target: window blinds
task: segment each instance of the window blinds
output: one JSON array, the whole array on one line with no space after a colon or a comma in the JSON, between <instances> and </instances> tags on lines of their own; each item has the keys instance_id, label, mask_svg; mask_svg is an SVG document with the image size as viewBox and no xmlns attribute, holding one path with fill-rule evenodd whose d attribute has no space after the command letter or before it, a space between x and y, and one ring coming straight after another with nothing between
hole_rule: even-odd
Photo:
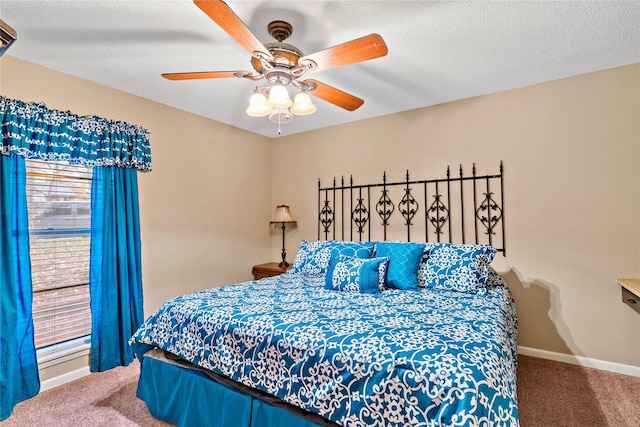
<instances>
[{"instance_id":1,"label":"window blinds","mask_svg":"<svg viewBox=\"0 0 640 427\"><path fill-rule=\"evenodd\" d=\"M91 185L92 169L60 162L27 160L27 199L28 203L33 291L33 312L36 348L46 347L91 334L91 316L89 304L89 274L91 207Z\"/></svg>"}]
</instances>

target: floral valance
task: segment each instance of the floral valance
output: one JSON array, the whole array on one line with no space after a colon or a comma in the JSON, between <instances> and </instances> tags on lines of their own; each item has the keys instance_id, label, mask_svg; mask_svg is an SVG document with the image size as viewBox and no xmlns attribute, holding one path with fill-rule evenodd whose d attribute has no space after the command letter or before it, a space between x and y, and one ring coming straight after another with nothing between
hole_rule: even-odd
<instances>
[{"instance_id":1,"label":"floral valance","mask_svg":"<svg viewBox=\"0 0 640 427\"><path fill-rule=\"evenodd\" d=\"M87 166L114 166L148 171L152 168L148 130L125 122L109 120L95 116L80 116L67 111L53 110L48 108L42 103L29 103L0 96L0 120L2 136L1 154L5 155L16 154L29 158L64 161Z\"/></svg>"}]
</instances>

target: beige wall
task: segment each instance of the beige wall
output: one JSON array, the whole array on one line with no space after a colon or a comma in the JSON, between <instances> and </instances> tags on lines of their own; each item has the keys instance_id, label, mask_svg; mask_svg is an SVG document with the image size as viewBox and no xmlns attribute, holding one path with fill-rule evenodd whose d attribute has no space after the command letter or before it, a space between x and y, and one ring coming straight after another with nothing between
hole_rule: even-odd
<instances>
[{"instance_id":1,"label":"beige wall","mask_svg":"<svg viewBox=\"0 0 640 427\"><path fill-rule=\"evenodd\" d=\"M145 313L148 315L167 299L191 291L251 279L251 265L271 259L271 233L267 225L271 215L271 143L265 138L176 109L4 55L0 60L0 94L25 101L44 102L49 108L68 110L80 115L89 114L136 124L149 129L152 153L153 172L139 174L139 198L140 202ZM79 368L76 362L69 370ZM50 376L44 371L43 380Z\"/></svg>"},{"instance_id":2,"label":"beige wall","mask_svg":"<svg viewBox=\"0 0 640 427\"><path fill-rule=\"evenodd\" d=\"M168 298L190 291L251 279L251 265L270 259L270 232L267 226L271 216L271 171L270 156L271 144L265 138L154 102L4 55L0 61L0 94L25 101L43 102L50 108L68 110L80 115L90 114L139 125L150 130L153 172L139 174L139 190L143 261L143 280L145 296L145 312L149 314Z\"/></svg>"},{"instance_id":3,"label":"beige wall","mask_svg":"<svg viewBox=\"0 0 640 427\"><path fill-rule=\"evenodd\" d=\"M616 279L620 277L639 277L640 267L640 68L638 64L475 98L281 138L273 141L273 203L287 203L298 222L298 227L287 234L288 253L294 254L299 240L317 237L317 179L328 185L333 178L353 174L356 184L379 182L385 170L390 180L402 180L407 168L415 179L442 177L447 165L457 168L461 163L468 172L474 161L480 173L495 173L500 160L504 160L507 257L498 256L494 265L506 278L514 292L519 318L519 345L640 367L640 316L622 303ZM281 241L273 239L272 256L277 259Z\"/></svg>"},{"instance_id":4,"label":"beige wall","mask_svg":"<svg viewBox=\"0 0 640 427\"><path fill-rule=\"evenodd\" d=\"M508 257L494 260L494 266L506 277L515 294L519 317L519 345L640 367L640 316L622 304L616 277L640 275L640 65L629 66L447 104L272 140L153 102L6 56L0 59L0 94L28 101L44 102L50 107L135 123L150 129L154 171L140 175L140 191L145 310L148 314L169 297L194 290L250 279L251 264L280 259L281 235L266 226L277 204L289 204L299 227L287 231L287 258L292 262L299 240L316 237L317 178L326 183L335 176L353 174L357 183L376 182L385 170L391 180L400 180L408 168L414 177L440 177L447 165L469 167L475 161L480 173L493 173L502 159L505 166L506 216Z\"/></svg>"}]
</instances>

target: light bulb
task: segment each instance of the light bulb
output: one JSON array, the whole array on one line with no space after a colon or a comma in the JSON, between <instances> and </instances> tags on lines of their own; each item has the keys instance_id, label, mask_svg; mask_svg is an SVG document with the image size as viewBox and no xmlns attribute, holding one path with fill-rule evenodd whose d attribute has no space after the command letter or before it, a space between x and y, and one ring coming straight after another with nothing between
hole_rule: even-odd
<instances>
[{"instance_id":1,"label":"light bulb","mask_svg":"<svg viewBox=\"0 0 640 427\"><path fill-rule=\"evenodd\" d=\"M272 113L273 109L272 107L266 104L266 97L261 93L257 92L252 95L250 99L249 106L246 110L246 112L249 116L256 117L260 117L268 115Z\"/></svg>"},{"instance_id":2,"label":"light bulb","mask_svg":"<svg viewBox=\"0 0 640 427\"><path fill-rule=\"evenodd\" d=\"M266 104L272 107L277 108L285 108L292 107L293 103L288 94L287 89L283 86L278 84L271 87L268 99L266 100Z\"/></svg>"},{"instance_id":3,"label":"light bulb","mask_svg":"<svg viewBox=\"0 0 640 427\"><path fill-rule=\"evenodd\" d=\"M293 105L290 109L291 113L298 115L308 115L313 113L316 111L316 107L312 103L310 98L308 94L304 92L300 92L295 96L295 100Z\"/></svg>"}]
</instances>

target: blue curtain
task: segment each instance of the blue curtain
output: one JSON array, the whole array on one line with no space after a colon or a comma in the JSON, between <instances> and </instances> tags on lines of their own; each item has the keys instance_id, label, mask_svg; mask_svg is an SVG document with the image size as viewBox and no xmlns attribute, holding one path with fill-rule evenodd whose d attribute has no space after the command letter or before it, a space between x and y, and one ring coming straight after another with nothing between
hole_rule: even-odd
<instances>
[{"instance_id":1,"label":"blue curtain","mask_svg":"<svg viewBox=\"0 0 640 427\"><path fill-rule=\"evenodd\" d=\"M16 154L29 158L64 161L74 164L81 164L89 167L100 166L113 166L151 171L151 157L148 130L125 122L110 120L94 116L80 116L67 111L50 109L41 103L30 103L0 96L0 125L2 132L2 143L0 147L0 153L7 155Z\"/></svg>"},{"instance_id":2,"label":"blue curtain","mask_svg":"<svg viewBox=\"0 0 640 427\"><path fill-rule=\"evenodd\" d=\"M37 394L40 387L35 347L32 314L32 290L29 248L28 217L26 198L26 175L25 158L18 156L10 156L0 155L0 313L0 421L10 416L16 404Z\"/></svg>"},{"instance_id":3,"label":"blue curtain","mask_svg":"<svg viewBox=\"0 0 640 427\"><path fill-rule=\"evenodd\" d=\"M141 248L139 223L138 191L136 170L111 167L96 167L93 174L92 187L92 216L91 239L90 284L92 323L91 346L91 371L103 371L118 366L128 365L135 355L127 342L144 320L141 269Z\"/></svg>"},{"instance_id":4,"label":"blue curtain","mask_svg":"<svg viewBox=\"0 0 640 427\"><path fill-rule=\"evenodd\" d=\"M93 167L96 178L92 198L92 240L90 270L91 282L92 338L91 371L100 371L130 363L134 355L126 342L143 320L140 243L136 171L151 171L151 157L148 130L138 126L93 116L80 116L67 111L48 109L43 103L31 103L0 96L0 156L2 168L0 176L0 281L0 421L10 415L16 403L34 396L39 390L37 362L33 339L32 294L25 185L26 181L25 159L54 160Z\"/></svg>"}]
</instances>

